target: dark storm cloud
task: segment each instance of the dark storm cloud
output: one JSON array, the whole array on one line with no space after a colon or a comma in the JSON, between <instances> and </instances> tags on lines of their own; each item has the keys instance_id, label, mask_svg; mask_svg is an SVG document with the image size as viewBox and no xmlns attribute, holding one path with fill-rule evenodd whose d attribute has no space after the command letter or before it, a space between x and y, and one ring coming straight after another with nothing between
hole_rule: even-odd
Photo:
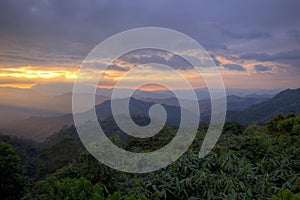
<instances>
[{"instance_id":1,"label":"dark storm cloud","mask_svg":"<svg viewBox=\"0 0 300 200\"><path fill-rule=\"evenodd\" d=\"M128 70L131 69L126 66L119 66L119 65L115 63L111 64L102 63L101 61L96 61L94 62L84 63L83 66L90 69L100 70L109 69L107 70L120 71L130 71Z\"/></svg>"},{"instance_id":2,"label":"dark storm cloud","mask_svg":"<svg viewBox=\"0 0 300 200\"><path fill-rule=\"evenodd\" d=\"M257 30L240 30L232 31L226 30L221 27L220 28L224 35L225 35L231 38L236 39L264 39L269 38L271 37L271 33Z\"/></svg>"},{"instance_id":3,"label":"dark storm cloud","mask_svg":"<svg viewBox=\"0 0 300 200\"><path fill-rule=\"evenodd\" d=\"M242 59L253 59L259 61L272 61L289 60L300 60L300 49L295 49L297 50L286 51L273 54L261 53L254 53L244 54L239 57Z\"/></svg>"},{"instance_id":4,"label":"dark storm cloud","mask_svg":"<svg viewBox=\"0 0 300 200\"><path fill-rule=\"evenodd\" d=\"M118 71L129 71L129 68L125 67L122 67L115 64L111 65L108 65L107 69L109 70Z\"/></svg>"},{"instance_id":5,"label":"dark storm cloud","mask_svg":"<svg viewBox=\"0 0 300 200\"><path fill-rule=\"evenodd\" d=\"M234 71L246 71L246 70L243 66L236 64L224 64L223 66L229 70Z\"/></svg>"},{"instance_id":6,"label":"dark storm cloud","mask_svg":"<svg viewBox=\"0 0 300 200\"><path fill-rule=\"evenodd\" d=\"M123 55L118 58L111 63L104 63L108 61L102 61L84 62L84 66L88 68L98 70L105 69L116 71L129 71L133 67L137 66L151 63L155 63L165 65L174 69L183 70L193 69L193 66L181 56L166 51L153 49L142 49L140 50L136 50ZM199 59L194 57L193 57L195 59Z\"/></svg>"},{"instance_id":7,"label":"dark storm cloud","mask_svg":"<svg viewBox=\"0 0 300 200\"><path fill-rule=\"evenodd\" d=\"M219 44L209 43L203 42L201 43L205 49L214 51L221 50L227 50L229 49L227 45L223 44Z\"/></svg>"},{"instance_id":8,"label":"dark storm cloud","mask_svg":"<svg viewBox=\"0 0 300 200\"><path fill-rule=\"evenodd\" d=\"M174 29L182 32L198 41L205 49L222 54L242 54L241 58L256 59L262 61L268 60L274 61L278 59L295 59L299 56L290 52L279 54L271 54L278 41L282 43L276 47L280 53L280 49L284 44L285 49L295 49L294 44L299 38L300 1L287 0L247 1L236 0L223 2L208 1L180 1L166 0L140 1L136 0L130 1L101 0L95 1L70 0L0 0L0 53L5 54L10 61L16 60L27 63L43 60L48 61L47 57L52 54L53 58L49 58L49 62L54 60L55 64L72 61L81 61L97 44L113 34L133 28L147 26L156 26ZM171 64L178 68L189 68L175 56L167 60L154 56L152 58L144 57L135 62L160 61L166 64ZM28 49L19 50L18 56L7 53L7 49L17 49L21 46ZM257 48L266 54L244 54L248 52L257 52ZM284 40L293 41L289 43Z\"/></svg>"},{"instance_id":9,"label":"dark storm cloud","mask_svg":"<svg viewBox=\"0 0 300 200\"><path fill-rule=\"evenodd\" d=\"M269 66L261 65L255 65L254 68L255 71L260 72L264 72L272 70L273 69Z\"/></svg>"},{"instance_id":10,"label":"dark storm cloud","mask_svg":"<svg viewBox=\"0 0 300 200\"><path fill-rule=\"evenodd\" d=\"M173 53L160 50L146 49L142 50L140 50L134 51L120 57L119 60L124 62L130 63L134 66L135 65L141 65L149 63L158 63L164 65L166 65L174 69L186 70L190 69L194 68L193 67L190 63L180 56ZM118 63L118 58L117 61Z\"/></svg>"},{"instance_id":11,"label":"dark storm cloud","mask_svg":"<svg viewBox=\"0 0 300 200\"><path fill-rule=\"evenodd\" d=\"M19 55L2 54L1 54L0 52L0 56L1 60L12 61L18 60L28 62L28 61L33 62L31 61L36 62L42 62L43 60L43 59L28 57L23 56Z\"/></svg>"},{"instance_id":12,"label":"dark storm cloud","mask_svg":"<svg viewBox=\"0 0 300 200\"><path fill-rule=\"evenodd\" d=\"M300 34L299 30L295 29L291 29L293 30L289 30L287 33L290 38L295 41L299 44L300 44Z\"/></svg>"},{"instance_id":13,"label":"dark storm cloud","mask_svg":"<svg viewBox=\"0 0 300 200\"><path fill-rule=\"evenodd\" d=\"M264 38L262 39L269 38L271 37L271 34L266 32L254 31L255 32L239 33L231 33L230 36L234 38L241 39L257 39Z\"/></svg>"}]
</instances>

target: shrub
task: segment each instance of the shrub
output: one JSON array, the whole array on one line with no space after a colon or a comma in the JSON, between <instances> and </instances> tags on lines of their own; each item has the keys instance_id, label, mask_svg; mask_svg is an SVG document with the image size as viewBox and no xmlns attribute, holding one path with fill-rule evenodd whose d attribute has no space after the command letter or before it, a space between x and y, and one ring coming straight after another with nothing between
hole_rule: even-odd
<instances>
[{"instance_id":1,"label":"shrub","mask_svg":"<svg viewBox=\"0 0 300 200\"><path fill-rule=\"evenodd\" d=\"M29 182L28 178L25 176L25 172L24 168L21 164L21 161L19 157L16 153L16 150L10 145L3 142L0 142L0 189L1 199L3 200L16 199L20 199L24 193L28 188Z\"/></svg>"}]
</instances>

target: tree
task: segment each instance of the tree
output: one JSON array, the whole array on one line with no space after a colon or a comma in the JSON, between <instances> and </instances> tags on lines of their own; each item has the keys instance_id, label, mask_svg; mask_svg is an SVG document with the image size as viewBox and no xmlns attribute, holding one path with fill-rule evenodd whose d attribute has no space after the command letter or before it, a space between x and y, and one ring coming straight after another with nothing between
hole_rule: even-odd
<instances>
[{"instance_id":1,"label":"tree","mask_svg":"<svg viewBox=\"0 0 300 200\"><path fill-rule=\"evenodd\" d=\"M16 154L16 150L10 145L3 142L0 142L0 199L5 200L16 199L20 199L28 187L27 187L29 182L27 177L25 176L25 172L24 168L21 164L21 162L20 157Z\"/></svg>"},{"instance_id":2,"label":"tree","mask_svg":"<svg viewBox=\"0 0 300 200\"><path fill-rule=\"evenodd\" d=\"M134 196L129 197L122 197L119 192L114 192L113 194L109 194L105 198L103 187L98 184L93 184L88 180L83 177L76 179L67 178L60 180L53 176L51 176L46 179L40 182L38 186L39 187L35 194L33 194L29 199L34 199L38 197L39 199L44 200L59 200L63 199L82 200L86 199L93 200L137 200ZM146 198L139 198L140 200L144 200Z\"/></svg>"},{"instance_id":3,"label":"tree","mask_svg":"<svg viewBox=\"0 0 300 200\"><path fill-rule=\"evenodd\" d=\"M295 194L290 191L291 190L285 189L276 196L274 195L272 196L272 200L300 200L300 194Z\"/></svg>"},{"instance_id":4,"label":"tree","mask_svg":"<svg viewBox=\"0 0 300 200\"><path fill-rule=\"evenodd\" d=\"M300 133L300 115L295 115L294 113L290 113L284 116L280 114L276 116L272 119L266 123L266 127L270 134L271 133L280 134L299 135Z\"/></svg>"},{"instance_id":5,"label":"tree","mask_svg":"<svg viewBox=\"0 0 300 200\"><path fill-rule=\"evenodd\" d=\"M233 122L228 121L230 122L226 122L224 125L223 129L223 133L228 134L228 133L231 134L239 135L239 134L243 133L244 129L245 129L243 125L237 122L231 121Z\"/></svg>"},{"instance_id":6,"label":"tree","mask_svg":"<svg viewBox=\"0 0 300 200\"><path fill-rule=\"evenodd\" d=\"M272 119L266 123L266 127L268 131L272 133L273 132L278 132L278 127L277 129L278 122L284 119L284 116L281 114L276 115L273 119Z\"/></svg>"}]
</instances>

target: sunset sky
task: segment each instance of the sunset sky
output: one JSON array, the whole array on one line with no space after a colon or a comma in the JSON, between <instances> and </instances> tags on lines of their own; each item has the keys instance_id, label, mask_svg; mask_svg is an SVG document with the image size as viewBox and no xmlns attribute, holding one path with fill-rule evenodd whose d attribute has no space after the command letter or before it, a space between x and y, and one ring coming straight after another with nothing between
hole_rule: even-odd
<instances>
[{"instance_id":1,"label":"sunset sky","mask_svg":"<svg viewBox=\"0 0 300 200\"><path fill-rule=\"evenodd\" d=\"M0 87L10 87L29 88L37 84L53 84L70 85L76 78L80 64L91 50L100 42L112 35L129 29L148 26L170 28L181 32L195 39L210 53L222 75L226 87L239 88L296 88L300 86L300 1L287 0L249 1L181 1L168 0L164 1L125 1L103 0L95 1L73 0L0 0ZM159 55L145 52L139 58L126 56L108 69L102 87L111 87L128 66L133 66L148 61L155 61L183 66L184 64L174 56ZM188 70L184 70L186 75L192 82L199 82L197 87L206 87L203 83ZM159 73L154 73L152 77L162 78ZM150 75L151 70L147 70Z\"/></svg>"}]
</instances>

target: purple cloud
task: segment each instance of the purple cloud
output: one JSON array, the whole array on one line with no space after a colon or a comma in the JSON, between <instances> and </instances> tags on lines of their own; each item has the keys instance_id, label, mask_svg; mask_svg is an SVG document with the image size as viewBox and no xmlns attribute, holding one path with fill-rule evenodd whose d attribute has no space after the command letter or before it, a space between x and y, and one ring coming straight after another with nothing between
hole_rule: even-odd
<instances>
[{"instance_id":1,"label":"purple cloud","mask_svg":"<svg viewBox=\"0 0 300 200\"><path fill-rule=\"evenodd\" d=\"M270 71L273 69L269 66L261 65L255 65L254 68L256 72L263 72Z\"/></svg>"},{"instance_id":2,"label":"purple cloud","mask_svg":"<svg viewBox=\"0 0 300 200\"><path fill-rule=\"evenodd\" d=\"M243 66L236 64L224 64L223 66L231 71L246 71L246 67L245 69Z\"/></svg>"}]
</instances>

